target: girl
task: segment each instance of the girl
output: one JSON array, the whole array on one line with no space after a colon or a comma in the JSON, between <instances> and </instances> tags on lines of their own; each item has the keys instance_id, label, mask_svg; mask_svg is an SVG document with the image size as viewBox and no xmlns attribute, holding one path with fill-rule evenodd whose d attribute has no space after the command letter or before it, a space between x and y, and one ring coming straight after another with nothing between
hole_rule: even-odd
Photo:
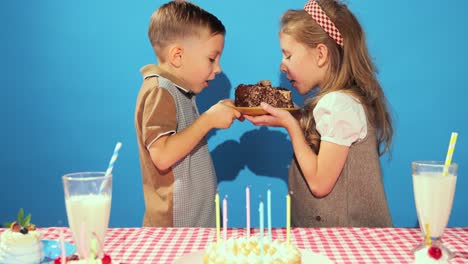
<instances>
[{"instance_id":1,"label":"girl","mask_svg":"<svg viewBox=\"0 0 468 264\"><path fill-rule=\"evenodd\" d=\"M385 97L375 75L376 70L370 59L367 49L363 31L358 21L345 5L332 0L309 0L303 10L289 10L282 17L279 37L283 55L280 69L300 94L305 95L315 87L319 87L315 98L306 101L300 121L296 120L289 112L275 108L263 103L262 107L271 115L255 116L246 116L253 124L282 127L286 128L290 136L294 152L289 174L289 186L292 200L291 219L293 225L304 227L349 226L387 227L392 225L382 181L379 157L389 149L393 133L390 116L387 110Z\"/></svg>"}]
</instances>

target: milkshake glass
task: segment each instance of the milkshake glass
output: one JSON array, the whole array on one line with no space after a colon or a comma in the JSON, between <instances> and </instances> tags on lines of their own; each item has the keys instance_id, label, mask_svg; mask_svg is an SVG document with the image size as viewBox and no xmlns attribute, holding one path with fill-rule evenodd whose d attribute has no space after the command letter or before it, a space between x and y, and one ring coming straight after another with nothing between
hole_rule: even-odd
<instances>
[{"instance_id":1,"label":"milkshake glass","mask_svg":"<svg viewBox=\"0 0 468 264\"><path fill-rule=\"evenodd\" d=\"M106 233L109 221L112 195L112 174L107 175L103 172L81 172L68 174L62 176L65 196L65 200L68 222L71 230L77 251L81 258L86 258L90 256L91 242L93 239L97 239L97 249L96 256L102 256Z\"/></svg>"},{"instance_id":2,"label":"milkshake glass","mask_svg":"<svg viewBox=\"0 0 468 264\"><path fill-rule=\"evenodd\" d=\"M448 255L449 260L453 255L442 243L442 238L444 230L447 226L452 207L457 177L457 172L458 164L452 163L444 174L444 161L414 161L412 164L412 174L414 194L415 201L419 224L422 234L422 243L417 246L413 251L415 252L426 247L427 243L426 239L428 233L431 240L431 244L439 248ZM428 225L428 230L425 229Z\"/></svg>"}]
</instances>

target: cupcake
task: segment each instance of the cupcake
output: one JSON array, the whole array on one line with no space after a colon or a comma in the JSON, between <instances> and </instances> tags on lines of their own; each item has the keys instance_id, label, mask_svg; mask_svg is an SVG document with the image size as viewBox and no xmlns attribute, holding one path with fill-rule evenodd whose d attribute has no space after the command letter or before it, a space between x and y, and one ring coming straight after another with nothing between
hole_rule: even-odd
<instances>
[{"instance_id":1,"label":"cupcake","mask_svg":"<svg viewBox=\"0 0 468 264\"><path fill-rule=\"evenodd\" d=\"M31 217L31 213L24 217L24 210L20 208L17 221L4 225L10 228L0 235L0 263L11 264L38 264L42 259L43 255L42 248L41 235L36 229L35 225L30 223Z\"/></svg>"}]
</instances>

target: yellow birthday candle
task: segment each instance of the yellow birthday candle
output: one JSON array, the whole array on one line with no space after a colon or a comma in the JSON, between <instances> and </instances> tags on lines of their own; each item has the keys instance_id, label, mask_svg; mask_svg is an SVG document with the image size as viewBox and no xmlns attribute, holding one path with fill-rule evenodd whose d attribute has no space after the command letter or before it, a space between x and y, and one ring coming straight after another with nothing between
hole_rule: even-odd
<instances>
[{"instance_id":1,"label":"yellow birthday candle","mask_svg":"<svg viewBox=\"0 0 468 264\"><path fill-rule=\"evenodd\" d=\"M220 240L220 212L219 199L219 195L217 192L215 198L216 216L216 230L217 242L221 241Z\"/></svg>"}]
</instances>

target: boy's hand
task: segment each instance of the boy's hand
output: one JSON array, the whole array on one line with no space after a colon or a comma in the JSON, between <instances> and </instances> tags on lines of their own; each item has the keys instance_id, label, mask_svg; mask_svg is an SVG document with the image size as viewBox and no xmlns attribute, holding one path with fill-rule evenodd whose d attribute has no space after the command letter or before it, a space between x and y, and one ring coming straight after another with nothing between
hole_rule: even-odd
<instances>
[{"instance_id":1,"label":"boy's hand","mask_svg":"<svg viewBox=\"0 0 468 264\"><path fill-rule=\"evenodd\" d=\"M220 103L233 107L235 106L234 101L235 100L229 99L224 99L222 100L221 100L217 103Z\"/></svg>"},{"instance_id":2,"label":"boy's hand","mask_svg":"<svg viewBox=\"0 0 468 264\"><path fill-rule=\"evenodd\" d=\"M226 105L231 107L235 107L234 100L232 99L222 99L224 100L220 100L219 103L222 103ZM244 116L241 112L240 114L240 117L237 117L238 120L242 122L245 120Z\"/></svg>"},{"instance_id":3,"label":"boy's hand","mask_svg":"<svg viewBox=\"0 0 468 264\"><path fill-rule=\"evenodd\" d=\"M202 115L206 115L209 125L213 128L224 129L230 127L235 119L241 119L241 113L233 108L232 109L233 104L232 100L222 100L215 104Z\"/></svg>"}]
</instances>

